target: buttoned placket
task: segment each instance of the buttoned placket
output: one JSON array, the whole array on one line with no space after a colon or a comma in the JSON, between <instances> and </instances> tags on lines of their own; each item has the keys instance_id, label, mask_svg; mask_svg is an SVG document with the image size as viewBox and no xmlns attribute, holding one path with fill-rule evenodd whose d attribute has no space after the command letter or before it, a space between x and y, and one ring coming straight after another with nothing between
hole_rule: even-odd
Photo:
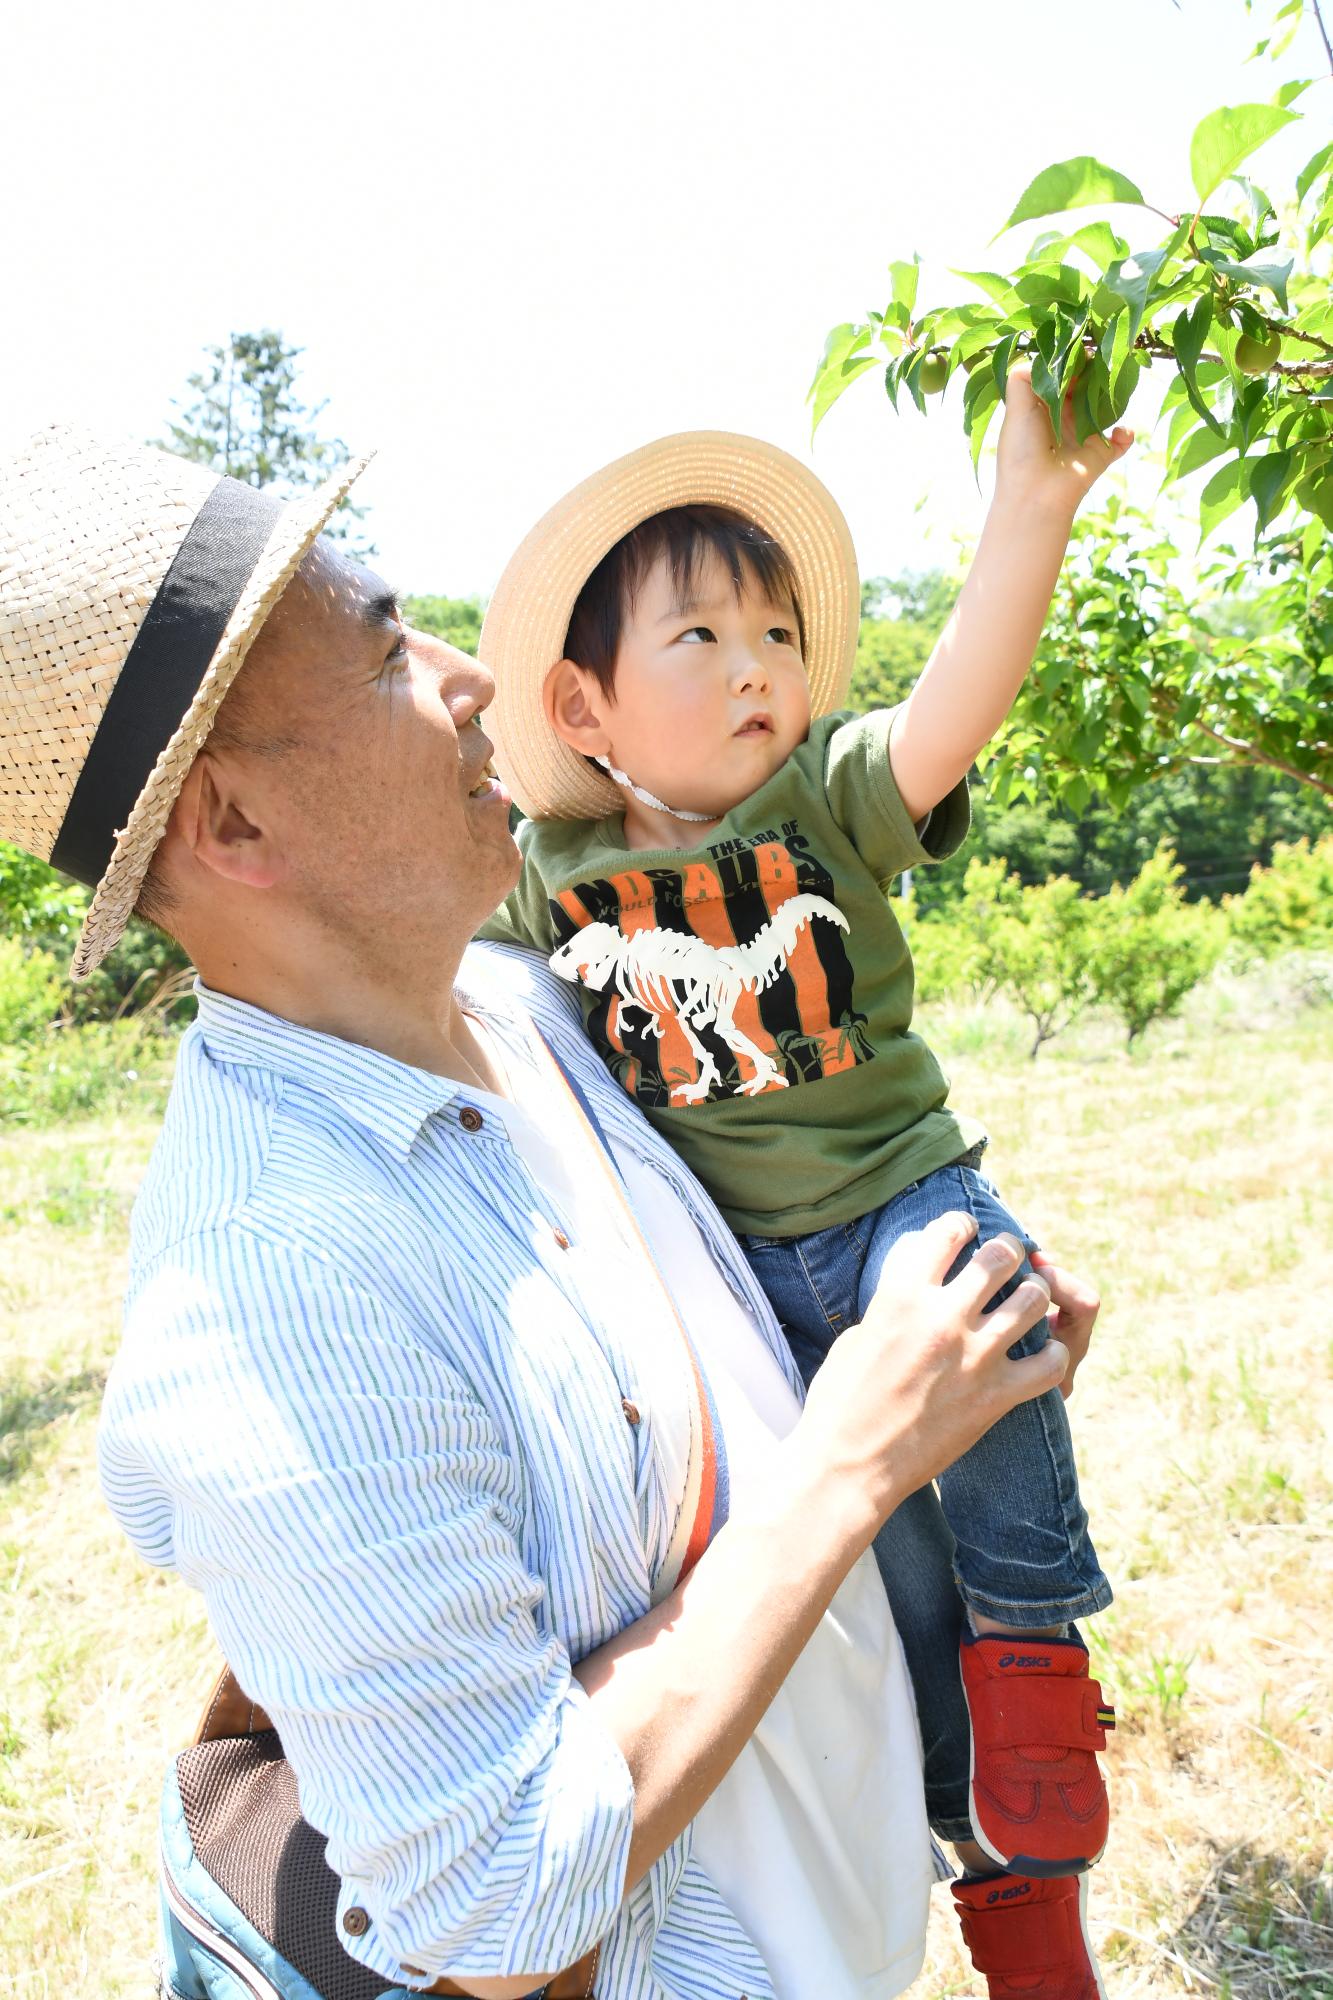
<instances>
[{"instance_id":1,"label":"buttoned placket","mask_svg":"<svg viewBox=\"0 0 1333 2000\"><path fill-rule=\"evenodd\" d=\"M647 1410L642 1391L634 1386L628 1355L585 1290L578 1283L576 1268L561 1270L557 1261L543 1259L543 1268L580 1315L606 1357L622 1387L620 1403L623 1419L633 1434L635 1463L649 1446L649 1433L643 1421ZM518 1177L533 1199L534 1207L547 1218L553 1244L561 1253L574 1250L573 1220L551 1194L535 1181L526 1158L505 1125L503 1113L484 1114L477 1106L465 1102L456 1113L457 1125L472 1143L484 1140L504 1152L510 1171ZM549 1212L554 1209L558 1219L552 1220Z\"/></svg>"}]
</instances>

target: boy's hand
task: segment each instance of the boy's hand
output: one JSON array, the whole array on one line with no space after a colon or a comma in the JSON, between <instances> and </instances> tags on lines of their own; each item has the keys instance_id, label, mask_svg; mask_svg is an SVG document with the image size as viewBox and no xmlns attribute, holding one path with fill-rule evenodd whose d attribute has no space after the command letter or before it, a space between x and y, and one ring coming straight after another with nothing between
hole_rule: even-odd
<instances>
[{"instance_id":1,"label":"boy's hand","mask_svg":"<svg viewBox=\"0 0 1333 2000\"><path fill-rule=\"evenodd\" d=\"M998 443L996 497L1052 508L1072 519L1082 499L1105 470L1125 454L1134 440L1133 430L1117 425L1108 437L1094 431L1081 444L1077 441L1072 409L1072 390L1066 399L1062 414L1063 440L1058 447L1053 437L1049 410L1032 389L1030 363L1013 366L1007 377L1005 412Z\"/></svg>"}]
</instances>

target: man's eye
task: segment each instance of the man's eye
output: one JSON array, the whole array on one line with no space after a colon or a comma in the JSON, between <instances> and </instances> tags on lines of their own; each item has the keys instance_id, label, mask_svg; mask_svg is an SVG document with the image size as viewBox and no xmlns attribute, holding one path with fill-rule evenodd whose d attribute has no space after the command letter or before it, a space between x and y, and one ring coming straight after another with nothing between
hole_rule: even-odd
<instances>
[{"instance_id":1,"label":"man's eye","mask_svg":"<svg viewBox=\"0 0 1333 2000\"><path fill-rule=\"evenodd\" d=\"M701 626L691 628L679 635L679 642L700 643L698 644L716 643L714 633L708 628Z\"/></svg>"}]
</instances>

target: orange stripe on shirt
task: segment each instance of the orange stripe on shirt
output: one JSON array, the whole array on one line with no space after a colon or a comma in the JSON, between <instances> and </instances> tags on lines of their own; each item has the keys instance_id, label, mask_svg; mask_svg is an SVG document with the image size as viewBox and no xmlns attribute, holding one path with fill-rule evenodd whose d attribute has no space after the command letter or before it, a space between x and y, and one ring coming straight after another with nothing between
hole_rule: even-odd
<instances>
[{"instance_id":1,"label":"orange stripe on shirt","mask_svg":"<svg viewBox=\"0 0 1333 2000\"><path fill-rule=\"evenodd\" d=\"M810 923L800 931L788 960L788 969L795 986L797 1007L803 1033L818 1045L822 1074L827 1075L855 1067L856 1057L850 1041L831 1021L828 984ZM767 906L774 912L799 891L799 881L790 852L781 844L769 843L756 850L759 878Z\"/></svg>"},{"instance_id":2,"label":"orange stripe on shirt","mask_svg":"<svg viewBox=\"0 0 1333 2000\"><path fill-rule=\"evenodd\" d=\"M683 892L686 919L693 931L716 950L738 943L718 877L712 869L702 864L689 864L684 871ZM764 1025L757 996L753 991L745 991L737 1002L733 1017L741 1033L772 1058L781 1073L783 1064L777 1043ZM735 1057L741 1081L745 1081L757 1074L754 1059L737 1050ZM783 1087L782 1081L772 1080L760 1094Z\"/></svg>"},{"instance_id":3,"label":"orange stripe on shirt","mask_svg":"<svg viewBox=\"0 0 1333 2000\"><path fill-rule=\"evenodd\" d=\"M654 986L654 998L671 1011L655 1015L663 1031L655 1043L656 1056L661 1075L668 1087L697 1081L699 1065L676 1015L674 999L664 983ZM629 870L610 879L620 906L620 928L627 937L658 928L651 880L644 871ZM641 1040L638 1046L647 1049L649 1044Z\"/></svg>"}]
</instances>

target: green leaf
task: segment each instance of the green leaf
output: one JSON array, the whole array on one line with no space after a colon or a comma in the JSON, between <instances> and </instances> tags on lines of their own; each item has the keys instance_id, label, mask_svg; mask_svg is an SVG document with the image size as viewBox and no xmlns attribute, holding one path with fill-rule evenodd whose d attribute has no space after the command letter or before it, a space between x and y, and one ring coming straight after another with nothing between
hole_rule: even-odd
<instances>
[{"instance_id":1,"label":"green leaf","mask_svg":"<svg viewBox=\"0 0 1333 2000\"><path fill-rule=\"evenodd\" d=\"M964 395L964 409L965 429L970 441L973 470L977 472L980 456L986 433L996 410L1000 407L1003 399L990 369L980 366L969 376Z\"/></svg>"},{"instance_id":2,"label":"green leaf","mask_svg":"<svg viewBox=\"0 0 1333 2000\"><path fill-rule=\"evenodd\" d=\"M1307 523L1301 537L1301 556L1302 564L1307 570L1311 568L1322 550L1325 539L1323 524L1316 518Z\"/></svg>"},{"instance_id":3,"label":"green leaf","mask_svg":"<svg viewBox=\"0 0 1333 2000\"><path fill-rule=\"evenodd\" d=\"M894 303L905 308L910 316L916 302L919 276L919 256L909 261L895 261L889 265L892 284L892 295Z\"/></svg>"},{"instance_id":4,"label":"green leaf","mask_svg":"<svg viewBox=\"0 0 1333 2000\"><path fill-rule=\"evenodd\" d=\"M1216 253L1204 252L1204 257L1214 270L1236 281L1270 290L1276 297L1283 312L1288 312L1287 286L1294 263L1294 257L1277 263L1260 251L1241 261L1231 261Z\"/></svg>"},{"instance_id":5,"label":"green leaf","mask_svg":"<svg viewBox=\"0 0 1333 2000\"><path fill-rule=\"evenodd\" d=\"M1039 351L1032 356L1032 384L1034 392L1046 405L1050 415L1053 433L1058 441L1062 434L1061 406L1062 402L1062 392L1059 378L1051 364Z\"/></svg>"},{"instance_id":6,"label":"green leaf","mask_svg":"<svg viewBox=\"0 0 1333 2000\"><path fill-rule=\"evenodd\" d=\"M1252 461L1250 489L1256 504L1259 530L1266 528L1280 508L1284 490L1292 470L1292 452L1279 450L1271 452Z\"/></svg>"},{"instance_id":7,"label":"green leaf","mask_svg":"<svg viewBox=\"0 0 1333 2000\"><path fill-rule=\"evenodd\" d=\"M1125 202L1145 206L1143 194L1132 181L1090 156L1078 156L1046 168L1029 184L997 236L1021 222L1100 202Z\"/></svg>"},{"instance_id":8,"label":"green leaf","mask_svg":"<svg viewBox=\"0 0 1333 2000\"><path fill-rule=\"evenodd\" d=\"M1187 477L1230 448L1229 439L1205 426L1195 432L1175 463L1171 467L1164 485Z\"/></svg>"},{"instance_id":9,"label":"green leaf","mask_svg":"<svg viewBox=\"0 0 1333 2000\"><path fill-rule=\"evenodd\" d=\"M1097 356L1079 374L1074 393L1073 410L1077 442L1081 443L1101 428L1099 417L1109 390L1109 382L1105 365Z\"/></svg>"},{"instance_id":10,"label":"green leaf","mask_svg":"<svg viewBox=\"0 0 1333 2000\"><path fill-rule=\"evenodd\" d=\"M919 375L930 350L923 346L911 352L900 366L899 383L907 389L921 415L926 415L926 404L924 394L919 385Z\"/></svg>"},{"instance_id":11,"label":"green leaf","mask_svg":"<svg viewBox=\"0 0 1333 2000\"><path fill-rule=\"evenodd\" d=\"M1113 380L1111 394L1111 419L1114 423L1125 413L1143 368L1149 364L1137 354L1131 351L1122 363Z\"/></svg>"},{"instance_id":12,"label":"green leaf","mask_svg":"<svg viewBox=\"0 0 1333 2000\"><path fill-rule=\"evenodd\" d=\"M1302 481L1296 490L1296 496L1302 505L1309 509L1328 529L1333 530L1333 473L1327 473Z\"/></svg>"},{"instance_id":13,"label":"green leaf","mask_svg":"<svg viewBox=\"0 0 1333 2000\"><path fill-rule=\"evenodd\" d=\"M1129 327L1128 338L1131 344L1139 332L1153 280L1166 260L1165 251L1151 251L1118 261L1105 274L1104 285L1109 291L1126 301L1129 307Z\"/></svg>"},{"instance_id":14,"label":"green leaf","mask_svg":"<svg viewBox=\"0 0 1333 2000\"><path fill-rule=\"evenodd\" d=\"M1010 280L996 273L984 271L953 270L950 274L974 285L1002 307L1012 300L1014 293Z\"/></svg>"},{"instance_id":15,"label":"green leaf","mask_svg":"<svg viewBox=\"0 0 1333 2000\"><path fill-rule=\"evenodd\" d=\"M1002 398L1017 341L1016 334L1010 334L999 342L992 353L991 362L992 374L999 392Z\"/></svg>"},{"instance_id":16,"label":"green leaf","mask_svg":"<svg viewBox=\"0 0 1333 2000\"><path fill-rule=\"evenodd\" d=\"M1124 258L1129 252L1128 242L1117 234L1107 222L1099 220L1081 228L1066 239L1066 249L1081 250L1096 264L1103 269L1118 258Z\"/></svg>"},{"instance_id":17,"label":"green leaf","mask_svg":"<svg viewBox=\"0 0 1333 2000\"><path fill-rule=\"evenodd\" d=\"M852 381L878 363L878 356L861 353L871 340L872 331L869 326L843 323L831 331L826 341L824 354L811 385L807 400L813 402L812 435L832 406Z\"/></svg>"},{"instance_id":18,"label":"green leaf","mask_svg":"<svg viewBox=\"0 0 1333 2000\"><path fill-rule=\"evenodd\" d=\"M821 378L815 391L811 433L816 430L829 410L853 381L873 367L878 366L879 356L865 355L843 364L836 372L830 371Z\"/></svg>"},{"instance_id":19,"label":"green leaf","mask_svg":"<svg viewBox=\"0 0 1333 2000\"><path fill-rule=\"evenodd\" d=\"M1249 496L1250 460L1236 459L1223 466L1206 485L1200 497L1200 547L1222 522L1238 509Z\"/></svg>"},{"instance_id":20,"label":"green leaf","mask_svg":"<svg viewBox=\"0 0 1333 2000\"><path fill-rule=\"evenodd\" d=\"M1311 188L1333 165L1333 140L1317 152L1307 163L1297 176L1296 185L1298 200L1303 201Z\"/></svg>"},{"instance_id":21,"label":"green leaf","mask_svg":"<svg viewBox=\"0 0 1333 2000\"><path fill-rule=\"evenodd\" d=\"M1198 415L1185 396L1182 381L1180 398L1173 409L1169 427L1166 453L1168 464L1177 456L1186 435L1195 429L1199 422Z\"/></svg>"},{"instance_id":22,"label":"green leaf","mask_svg":"<svg viewBox=\"0 0 1333 2000\"><path fill-rule=\"evenodd\" d=\"M1187 382L1193 382L1213 316L1213 304L1209 295L1203 294L1189 311L1179 315L1173 324L1172 331L1175 355Z\"/></svg>"},{"instance_id":23,"label":"green leaf","mask_svg":"<svg viewBox=\"0 0 1333 2000\"><path fill-rule=\"evenodd\" d=\"M1274 95L1273 103L1284 108L1295 101L1310 87L1314 79L1291 79L1280 85Z\"/></svg>"},{"instance_id":24,"label":"green leaf","mask_svg":"<svg viewBox=\"0 0 1333 2000\"><path fill-rule=\"evenodd\" d=\"M1221 107L1206 116L1197 126L1191 139L1190 156L1191 174L1200 206L1241 163L1286 125L1294 121L1297 115L1278 106L1249 104Z\"/></svg>"},{"instance_id":25,"label":"green leaf","mask_svg":"<svg viewBox=\"0 0 1333 2000\"><path fill-rule=\"evenodd\" d=\"M1046 268L1020 276L1013 288L1018 297L1034 308L1058 304L1077 305L1081 301L1087 282L1083 274L1074 267L1062 264L1052 271Z\"/></svg>"}]
</instances>

